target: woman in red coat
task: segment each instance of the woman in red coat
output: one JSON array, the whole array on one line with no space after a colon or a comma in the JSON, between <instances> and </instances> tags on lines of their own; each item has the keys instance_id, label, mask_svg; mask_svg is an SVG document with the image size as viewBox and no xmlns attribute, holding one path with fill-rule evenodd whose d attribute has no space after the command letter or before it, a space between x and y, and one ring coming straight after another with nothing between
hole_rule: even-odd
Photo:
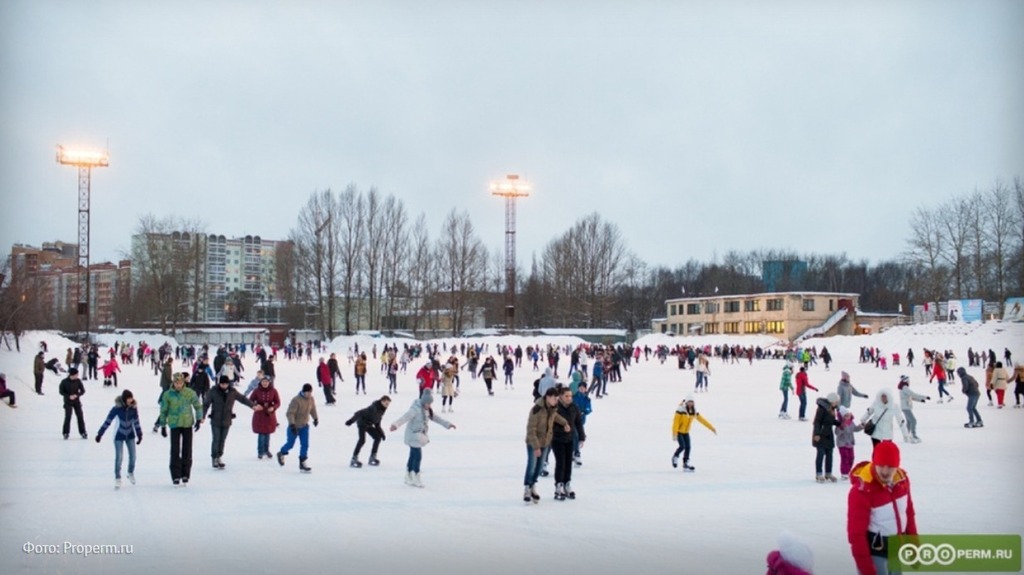
<instances>
[{"instance_id":1,"label":"woman in red coat","mask_svg":"<svg viewBox=\"0 0 1024 575\"><path fill-rule=\"evenodd\" d=\"M266 458L271 459L269 448L270 435L275 432L278 423L276 413L281 404L278 392L274 387L271 379L264 376L259 385L252 393L249 398L253 403L252 428L254 433L258 434L258 455L260 459ZM260 411L255 409L256 405L263 407Z\"/></svg>"}]
</instances>

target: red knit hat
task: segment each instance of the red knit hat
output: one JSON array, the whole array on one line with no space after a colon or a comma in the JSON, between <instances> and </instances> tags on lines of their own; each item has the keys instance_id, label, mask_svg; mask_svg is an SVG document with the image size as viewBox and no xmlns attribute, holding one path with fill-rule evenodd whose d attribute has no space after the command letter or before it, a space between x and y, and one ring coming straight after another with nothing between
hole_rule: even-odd
<instances>
[{"instance_id":1,"label":"red knit hat","mask_svg":"<svg viewBox=\"0 0 1024 575\"><path fill-rule=\"evenodd\" d=\"M893 441L882 441L874 447L872 458L872 464L878 466L899 467L900 461L900 452L898 447Z\"/></svg>"}]
</instances>

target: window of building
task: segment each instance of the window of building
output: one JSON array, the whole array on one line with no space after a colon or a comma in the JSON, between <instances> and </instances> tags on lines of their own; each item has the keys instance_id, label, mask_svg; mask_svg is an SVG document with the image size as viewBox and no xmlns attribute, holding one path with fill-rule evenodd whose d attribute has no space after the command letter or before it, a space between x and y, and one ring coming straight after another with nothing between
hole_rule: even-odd
<instances>
[{"instance_id":1,"label":"window of building","mask_svg":"<svg viewBox=\"0 0 1024 575\"><path fill-rule=\"evenodd\" d=\"M759 321L748 321L744 323L744 333L749 334L758 334L763 333L763 322Z\"/></svg>"},{"instance_id":2,"label":"window of building","mask_svg":"<svg viewBox=\"0 0 1024 575\"><path fill-rule=\"evenodd\" d=\"M715 323L704 323L704 334L716 334L720 333L719 328L721 324Z\"/></svg>"},{"instance_id":3,"label":"window of building","mask_svg":"<svg viewBox=\"0 0 1024 575\"><path fill-rule=\"evenodd\" d=\"M723 333L728 334L739 334L739 322L723 322Z\"/></svg>"},{"instance_id":4,"label":"window of building","mask_svg":"<svg viewBox=\"0 0 1024 575\"><path fill-rule=\"evenodd\" d=\"M829 300L829 310L830 312L835 311L834 307L835 301L836 300L830 299Z\"/></svg>"},{"instance_id":5,"label":"window of building","mask_svg":"<svg viewBox=\"0 0 1024 575\"><path fill-rule=\"evenodd\" d=\"M715 302L709 302L705 304L705 313L710 314L715 314L720 312L720 304Z\"/></svg>"},{"instance_id":6,"label":"window of building","mask_svg":"<svg viewBox=\"0 0 1024 575\"><path fill-rule=\"evenodd\" d=\"M747 300L743 302L744 304L744 312L760 312L760 300Z\"/></svg>"},{"instance_id":7,"label":"window of building","mask_svg":"<svg viewBox=\"0 0 1024 575\"><path fill-rule=\"evenodd\" d=\"M815 309L815 303L813 299L802 299L802 311L813 312Z\"/></svg>"},{"instance_id":8,"label":"window of building","mask_svg":"<svg viewBox=\"0 0 1024 575\"><path fill-rule=\"evenodd\" d=\"M780 298L767 299L766 306L767 311L780 311L784 310L784 299Z\"/></svg>"},{"instance_id":9,"label":"window of building","mask_svg":"<svg viewBox=\"0 0 1024 575\"><path fill-rule=\"evenodd\" d=\"M724 302L724 309L725 313L736 313L740 311L740 303L742 302L738 301L728 301Z\"/></svg>"},{"instance_id":10,"label":"window of building","mask_svg":"<svg viewBox=\"0 0 1024 575\"><path fill-rule=\"evenodd\" d=\"M785 326L783 321L770 321L766 323L766 332L771 334L778 333L785 333Z\"/></svg>"},{"instance_id":11,"label":"window of building","mask_svg":"<svg viewBox=\"0 0 1024 575\"><path fill-rule=\"evenodd\" d=\"M701 314L701 304L697 303L690 303L692 304L687 304L686 309L686 313L689 315L697 315Z\"/></svg>"},{"instance_id":12,"label":"window of building","mask_svg":"<svg viewBox=\"0 0 1024 575\"><path fill-rule=\"evenodd\" d=\"M676 315L676 310L677 308L675 304L671 304L673 305L670 305L670 310L669 315Z\"/></svg>"}]
</instances>

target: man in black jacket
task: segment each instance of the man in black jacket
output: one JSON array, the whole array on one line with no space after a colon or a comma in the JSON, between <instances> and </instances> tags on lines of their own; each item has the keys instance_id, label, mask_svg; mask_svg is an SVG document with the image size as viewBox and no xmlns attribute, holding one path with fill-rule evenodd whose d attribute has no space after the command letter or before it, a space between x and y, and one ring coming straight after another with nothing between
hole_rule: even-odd
<instances>
[{"instance_id":1,"label":"man in black jacket","mask_svg":"<svg viewBox=\"0 0 1024 575\"><path fill-rule=\"evenodd\" d=\"M79 434L84 439L88 439L88 435L86 431L80 398L85 392L84 386L78 375L78 368L69 368L68 375L59 385L59 393L64 398L63 403L65 415L63 423L62 433L65 440L69 437L71 415L73 410L76 417Z\"/></svg>"},{"instance_id":2,"label":"man in black jacket","mask_svg":"<svg viewBox=\"0 0 1024 575\"><path fill-rule=\"evenodd\" d=\"M575 493L570 486L573 464L574 434L578 436L579 444L581 448L586 440L582 413L573 401L573 395L570 387L558 387L558 396L557 413L563 417L568 424L569 430L562 426L554 425L551 449L555 457L555 477L556 487L555 500L575 499Z\"/></svg>"},{"instance_id":3,"label":"man in black jacket","mask_svg":"<svg viewBox=\"0 0 1024 575\"><path fill-rule=\"evenodd\" d=\"M227 466L221 461L223 454L227 435L234 417L233 410L233 404L237 401L255 410L262 410L262 406L254 406L251 401L231 385L231 380L226 376L221 376L215 389L210 390L204 401L202 419L206 419L207 414L210 410L210 425L212 437L211 454L212 464L215 469L223 469Z\"/></svg>"},{"instance_id":4,"label":"man in black jacket","mask_svg":"<svg viewBox=\"0 0 1024 575\"><path fill-rule=\"evenodd\" d=\"M370 466L376 466L380 463L376 456L380 442L386 438L380 424L381 420L392 400L386 394L367 407L356 412L350 419L345 422L347 427L356 422L359 436L350 465L357 468L363 467L358 458L361 449L365 443L366 435L369 434L373 440L369 462Z\"/></svg>"}]
</instances>

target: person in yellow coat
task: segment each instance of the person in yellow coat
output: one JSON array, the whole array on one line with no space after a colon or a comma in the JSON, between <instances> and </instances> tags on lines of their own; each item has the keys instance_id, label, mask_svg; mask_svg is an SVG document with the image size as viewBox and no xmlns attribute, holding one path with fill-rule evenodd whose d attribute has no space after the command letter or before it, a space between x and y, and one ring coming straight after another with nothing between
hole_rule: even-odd
<instances>
[{"instance_id":1,"label":"person in yellow coat","mask_svg":"<svg viewBox=\"0 0 1024 575\"><path fill-rule=\"evenodd\" d=\"M677 407L673 421L672 429L673 439L678 442L678 446L672 458L672 467L678 467L680 454L682 455L683 470L691 472L696 468L688 464L691 448L690 429L694 421L698 421L717 435L717 432L713 425L697 412L692 394L688 394L682 403Z\"/></svg>"}]
</instances>

